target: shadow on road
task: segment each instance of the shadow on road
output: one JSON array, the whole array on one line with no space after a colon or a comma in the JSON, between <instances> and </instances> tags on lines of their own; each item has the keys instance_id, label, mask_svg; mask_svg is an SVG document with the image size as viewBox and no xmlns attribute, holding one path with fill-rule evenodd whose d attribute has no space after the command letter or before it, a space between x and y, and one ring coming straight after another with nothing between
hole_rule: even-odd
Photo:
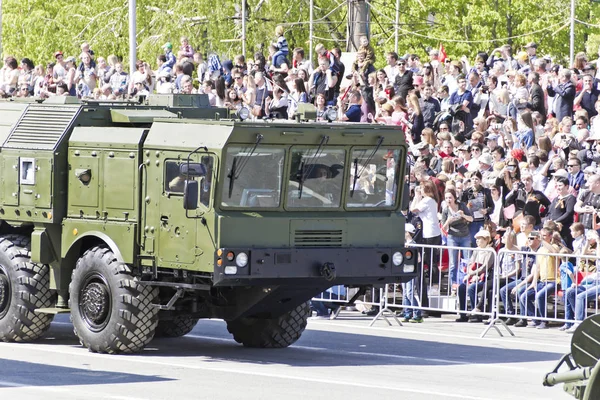
<instances>
[{"instance_id":1,"label":"shadow on road","mask_svg":"<svg viewBox=\"0 0 600 400\"><path fill-rule=\"evenodd\" d=\"M280 364L303 367L328 366L343 366L410 365L421 366L425 365L492 364L523 363L559 360L561 352L545 349L541 342L538 350L521 350L489 347L475 337L472 344L460 344L382 336L311 330L306 330L299 341L292 347L285 349L258 349L246 348L235 342L228 333L224 322L215 320L202 320L189 335L181 338L163 339L154 339L142 354L153 357L202 357L204 361L214 362L231 361L258 364ZM43 345L65 345L77 348L79 343L68 323L61 322L53 325L47 334L36 343Z\"/></svg>"},{"instance_id":2,"label":"shadow on road","mask_svg":"<svg viewBox=\"0 0 600 400\"><path fill-rule=\"evenodd\" d=\"M128 373L92 370L77 368L65 367L13 360L4 359L0 358L0 371L4 371L2 375L6 376L10 375L10 385L3 384L0 376L0 388L8 386L62 386L85 385L124 384L125 383L146 383L166 381L170 381L171 379L155 376L139 375Z\"/></svg>"}]
</instances>

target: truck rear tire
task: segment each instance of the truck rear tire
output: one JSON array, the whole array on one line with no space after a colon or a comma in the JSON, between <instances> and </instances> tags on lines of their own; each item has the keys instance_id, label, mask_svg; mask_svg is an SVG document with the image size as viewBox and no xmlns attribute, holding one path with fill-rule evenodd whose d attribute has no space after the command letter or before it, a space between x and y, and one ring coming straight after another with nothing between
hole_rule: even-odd
<instances>
[{"instance_id":1,"label":"truck rear tire","mask_svg":"<svg viewBox=\"0 0 600 400\"><path fill-rule=\"evenodd\" d=\"M156 328L155 337L168 337L172 338L181 337L186 335L191 332L198 322L199 320L198 318L194 318L186 315L180 315L168 320L159 320L158 324Z\"/></svg>"},{"instance_id":2,"label":"truck rear tire","mask_svg":"<svg viewBox=\"0 0 600 400\"><path fill-rule=\"evenodd\" d=\"M285 348L296 342L300 337L305 329L307 324L307 320L310 315L310 310L309 303L307 302L276 318L271 319L253 318L241 318L227 322L227 329L233 336L236 342L240 343L247 347L262 348Z\"/></svg>"},{"instance_id":3,"label":"truck rear tire","mask_svg":"<svg viewBox=\"0 0 600 400\"><path fill-rule=\"evenodd\" d=\"M30 243L29 239L21 235L2 235L0 239L0 340L7 342L26 342L38 339L50 326L54 315L34 313L37 308L52 307L53 294L49 287L49 266L31 262L29 249Z\"/></svg>"},{"instance_id":4,"label":"truck rear tire","mask_svg":"<svg viewBox=\"0 0 600 400\"><path fill-rule=\"evenodd\" d=\"M96 246L83 254L79 259L73 272L70 287L70 299L71 317L75 333L83 346L93 352L104 353L133 353L142 350L153 338L157 322L158 309L153 303L158 295L158 288L140 284L128 265L117 260L113 252L105 246Z\"/></svg>"}]
</instances>

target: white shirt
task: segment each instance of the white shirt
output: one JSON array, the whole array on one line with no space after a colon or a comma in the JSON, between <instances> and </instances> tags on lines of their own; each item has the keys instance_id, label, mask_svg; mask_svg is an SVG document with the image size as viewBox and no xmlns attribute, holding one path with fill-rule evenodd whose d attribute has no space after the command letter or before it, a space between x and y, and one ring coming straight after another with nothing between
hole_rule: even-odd
<instances>
[{"instance_id":1,"label":"white shirt","mask_svg":"<svg viewBox=\"0 0 600 400\"><path fill-rule=\"evenodd\" d=\"M415 207L419 210L418 215L421 219L423 224L423 238L431 238L442 235L441 234L440 224L437 213L438 205L436 201L430 197L424 196Z\"/></svg>"}]
</instances>

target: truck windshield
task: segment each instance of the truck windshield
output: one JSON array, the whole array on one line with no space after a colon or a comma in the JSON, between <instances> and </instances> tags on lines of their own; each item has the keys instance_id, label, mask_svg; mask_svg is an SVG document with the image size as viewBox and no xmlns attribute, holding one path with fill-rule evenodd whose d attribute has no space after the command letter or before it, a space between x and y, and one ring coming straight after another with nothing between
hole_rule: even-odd
<instances>
[{"instance_id":1,"label":"truck windshield","mask_svg":"<svg viewBox=\"0 0 600 400\"><path fill-rule=\"evenodd\" d=\"M342 192L346 151L342 149L333 149L329 147L300 148L294 147L291 153L291 164L289 180L289 189L286 199L286 208L340 208Z\"/></svg>"},{"instance_id":2,"label":"truck windshield","mask_svg":"<svg viewBox=\"0 0 600 400\"><path fill-rule=\"evenodd\" d=\"M398 163L403 157L401 149L379 149L373 155L373 148L355 148L352 152L348 190L346 197L346 207L366 208L379 207L391 207L395 205L398 194L398 182L397 184Z\"/></svg>"},{"instance_id":3,"label":"truck windshield","mask_svg":"<svg viewBox=\"0 0 600 400\"><path fill-rule=\"evenodd\" d=\"M226 207L274 208L279 206L281 194L281 187L285 153L284 149L261 146L252 153L249 148L235 146L227 149L226 156L226 166L227 174L236 173L234 185L223 185L221 206Z\"/></svg>"}]
</instances>

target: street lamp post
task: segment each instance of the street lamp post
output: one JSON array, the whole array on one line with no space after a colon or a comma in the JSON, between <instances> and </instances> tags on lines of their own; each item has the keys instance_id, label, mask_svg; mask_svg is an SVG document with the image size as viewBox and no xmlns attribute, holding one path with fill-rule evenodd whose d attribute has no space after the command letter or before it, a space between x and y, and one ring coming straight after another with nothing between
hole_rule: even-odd
<instances>
[{"instance_id":1,"label":"street lamp post","mask_svg":"<svg viewBox=\"0 0 600 400\"><path fill-rule=\"evenodd\" d=\"M129 50L130 72L131 75L136 69L135 67L137 59L136 50L137 49L136 42L136 0L129 0Z\"/></svg>"}]
</instances>

